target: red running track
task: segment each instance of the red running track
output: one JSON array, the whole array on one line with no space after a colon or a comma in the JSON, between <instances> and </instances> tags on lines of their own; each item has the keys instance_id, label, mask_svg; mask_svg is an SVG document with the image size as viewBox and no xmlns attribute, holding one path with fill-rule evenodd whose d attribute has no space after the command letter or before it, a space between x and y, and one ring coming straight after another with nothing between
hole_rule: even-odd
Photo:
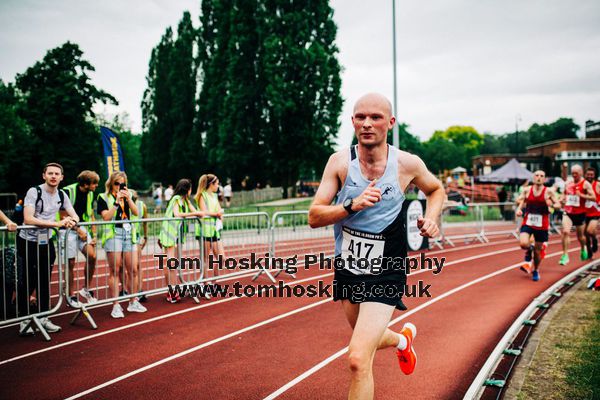
<instances>
[{"instance_id":1,"label":"red running track","mask_svg":"<svg viewBox=\"0 0 600 400\"><path fill-rule=\"evenodd\" d=\"M0 330L0 398L145 398L190 398L263 399L275 392L283 399L346 399L349 378L344 351L351 334L340 305L327 298L243 298L213 299L197 305L189 299L177 305L166 304L161 296L154 296L148 303L149 313L128 315L124 320L112 320L107 311L93 314L101 329L92 331L83 320L74 326L67 326L70 315L54 316L53 321L64 327L64 331L54 335L51 343L43 342L39 337L17 338L14 328ZM515 318L533 298L563 276L580 266L576 251L571 252L571 264L567 267L557 266L560 245L555 235L550 244L547 258L542 265L540 282L533 282L516 267L524 255L513 240L497 240L487 244L430 252L431 256L446 257L447 266L438 276L426 271L409 276L409 284L421 279L431 285L431 298L406 298L409 312L394 314L394 318L406 318L417 325L419 333L414 343L420 362L413 376L405 376L400 372L393 350L383 350L375 357L376 399L414 398L419 399L461 398L494 346ZM296 281L308 284L332 279L331 271L311 269L299 271ZM399 329L404 321L394 321L393 328ZM241 278L242 283L250 283L249 278Z\"/></svg>"}]
</instances>

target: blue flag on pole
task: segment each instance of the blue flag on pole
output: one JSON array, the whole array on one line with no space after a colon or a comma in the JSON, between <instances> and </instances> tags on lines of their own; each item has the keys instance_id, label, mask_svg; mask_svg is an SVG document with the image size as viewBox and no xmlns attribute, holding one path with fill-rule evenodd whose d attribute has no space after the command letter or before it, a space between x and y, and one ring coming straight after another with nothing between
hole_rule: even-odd
<instances>
[{"instance_id":1,"label":"blue flag on pole","mask_svg":"<svg viewBox=\"0 0 600 400\"><path fill-rule=\"evenodd\" d=\"M106 162L108 177L114 172L119 171L125 172L124 160L118 137L113 131L106 127L100 127L101 132L104 155Z\"/></svg>"}]
</instances>

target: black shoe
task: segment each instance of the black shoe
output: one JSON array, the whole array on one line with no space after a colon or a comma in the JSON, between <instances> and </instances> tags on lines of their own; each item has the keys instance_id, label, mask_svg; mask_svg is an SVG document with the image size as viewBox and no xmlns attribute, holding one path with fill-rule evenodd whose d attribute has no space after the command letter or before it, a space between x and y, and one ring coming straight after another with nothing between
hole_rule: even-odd
<instances>
[{"instance_id":1,"label":"black shoe","mask_svg":"<svg viewBox=\"0 0 600 400\"><path fill-rule=\"evenodd\" d=\"M400 298L397 303L396 306L397 309L401 311L405 311L408 310L408 307L403 303L402 298Z\"/></svg>"},{"instance_id":2,"label":"black shoe","mask_svg":"<svg viewBox=\"0 0 600 400\"><path fill-rule=\"evenodd\" d=\"M121 290L119 293L119 295L120 297L128 295L128 292L125 290Z\"/></svg>"},{"instance_id":3,"label":"black shoe","mask_svg":"<svg viewBox=\"0 0 600 400\"><path fill-rule=\"evenodd\" d=\"M138 297L138 299L140 303L144 303L148 301L147 297L146 295L142 295Z\"/></svg>"}]
</instances>

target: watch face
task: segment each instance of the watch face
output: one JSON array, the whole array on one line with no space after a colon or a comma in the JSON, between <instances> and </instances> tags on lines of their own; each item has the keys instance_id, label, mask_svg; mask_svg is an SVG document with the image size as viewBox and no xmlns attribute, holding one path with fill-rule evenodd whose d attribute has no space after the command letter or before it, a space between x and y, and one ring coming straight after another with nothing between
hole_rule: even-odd
<instances>
[{"instance_id":1,"label":"watch face","mask_svg":"<svg viewBox=\"0 0 600 400\"><path fill-rule=\"evenodd\" d=\"M349 198L347 199L343 202L343 206L345 207L349 207L351 205L352 201L353 200Z\"/></svg>"}]
</instances>

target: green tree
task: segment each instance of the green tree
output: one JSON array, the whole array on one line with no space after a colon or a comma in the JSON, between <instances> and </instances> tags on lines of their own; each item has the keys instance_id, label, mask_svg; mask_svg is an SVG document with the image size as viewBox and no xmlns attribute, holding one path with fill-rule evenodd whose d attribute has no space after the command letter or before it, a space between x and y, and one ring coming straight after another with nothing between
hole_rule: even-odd
<instances>
[{"instance_id":1,"label":"green tree","mask_svg":"<svg viewBox=\"0 0 600 400\"><path fill-rule=\"evenodd\" d=\"M193 129L195 114L195 107L197 83L197 67L198 60L194 50L197 42L197 30L193 25L189 11L184 13L182 19L179 23L177 30L177 37L173 44L170 60L171 66L169 73L169 82L172 104L170 108L172 127L172 142L169 153L169 162L167 166L169 179L168 183L176 184L177 180L184 177L193 178L199 176L198 166L204 158L202 142L193 137Z\"/></svg>"},{"instance_id":2,"label":"green tree","mask_svg":"<svg viewBox=\"0 0 600 400\"><path fill-rule=\"evenodd\" d=\"M201 4L200 26L198 37L198 64L200 69L199 76L201 88L197 101L197 115L194 126L194 140L202 139L206 151L206 155L202 169L206 171L214 171L218 173L223 173L221 159L224 153L220 147L221 139L221 123L225 117L224 103L228 88L226 70L229 60L228 46L230 34L230 10L229 5L217 0L203 0ZM234 180L239 182L239 178Z\"/></svg>"},{"instance_id":3,"label":"green tree","mask_svg":"<svg viewBox=\"0 0 600 400\"><path fill-rule=\"evenodd\" d=\"M190 13L186 11L178 25L176 38L171 28L167 28L159 43L152 51L147 78L147 86L142 103L143 132L142 143L142 158L144 167L152 179L175 184L177 180L183 177L193 178L198 175L198 166L204 159L202 137L195 136L194 127L196 94L198 83L197 76L199 59L195 51L198 41L198 33L192 22Z\"/></svg>"},{"instance_id":4,"label":"green tree","mask_svg":"<svg viewBox=\"0 0 600 400\"><path fill-rule=\"evenodd\" d=\"M287 187L293 186L301 170L306 166L322 169L332 151L339 124L338 120L343 101L340 95L341 80L340 76L341 68L336 57L338 51L335 42L337 28L333 20L333 11L326 0L307 2L291 2L287 0L264 0L263 7L265 25L263 71L268 80L265 93L266 114L263 122L267 131L265 144L270 148L271 171L274 183Z\"/></svg>"},{"instance_id":5,"label":"green tree","mask_svg":"<svg viewBox=\"0 0 600 400\"><path fill-rule=\"evenodd\" d=\"M467 159L467 152L465 148L458 145L451 141L439 136L434 136L424 144L424 154L423 159L429 170L435 173L440 173L447 169L451 169L460 166L470 166L471 164L465 164L465 160Z\"/></svg>"},{"instance_id":6,"label":"green tree","mask_svg":"<svg viewBox=\"0 0 600 400\"><path fill-rule=\"evenodd\" d=\"M222 108L222 117L219 122L216 136L217 142L214 148L215 171L225 177L230 177L239 182L246 174L252 177L253 181L265 183L271 172L267 167L272 154L265 140L265 125L263 119L265 84L265 78L261 70L262 46L260 42L261 25L258 16L258 2L254 0L235 0L230 3L228 38L225 50L225 56L228 61L222 71L224 88L227 94L223 99Z\"/></svg>"},{"instance_id":7,"label":"green tree","mask_svg":"<svg viewBox=\"0 0 600 400\"><path fill-rule=\"evenodd\" d=\"M92 108L97 102L117 104L116 98L95 87L91 82L89 74L95 70L93 66L83 58L83 53L77 44L66 42L62 46L49 50L43 59L16 77L16 86L22 93L24 106L20 108L20 115L31 128L31 136L28 145L32 147L32 157L28 159L36 173L30 176L27 181L28 185L39 182L39 171L46 162L60 162L65 169L65 176L67 181L74 179L82 169L99 170L101 155L100 135L93 123L94 114Z\"/></svg>"},{"instance_id":8,"label":"green tree","mask_svg":"<svg viewBox=\"0 0 600 400\"><path fill-rule=\"evenodd\" d=\"M30 144L31 137L30 128L26 122L19 115L19 109L23 106L22 101L12 84L6 84L0 79L0 147L2 150L2 157L0 157L0 192L15 192L21 194L28 188L34 176L39 176L39 170L36 170L32 164L23 160L32 160L34 148Z\"/></svg>"},{"instance_id":9,"label":"green tree","mask_svg":"<svg viewBox=\"0 0 600 400\"><path fill-rule=\"evenodd\" d=\"M484 142L484 136L472 127L468 126L452 126L443 131L436 131L428 142L448 141L453 144L456 148L461 150L457 154L461 155L460 159L457 155L451 157L457 165L445 165L444 168L453 168L458 166L467 167L471 165L471 158L476 155L480 154L480 149ZM438 143L434 147L439 145Z\"/></svg>"},{"instance_id":10,"label":"green tree","mask_svg":"<svg viewBox=\"0 0 600 400\"><path fill-rule=\"evenodd\" d=\"M484 133L483 138L483 143L480 149L480 154L489 154L508 153L508 148L505 142L501 136L499 136L487 133Z\"/></svg>"},{"instance_id":11,"label":"green tree","mask_svg":"<svg viewBox=\"0 0 600 400\"><path fill-rule=\"evenodd\" d=\"M159 181L171 179L167 168L169 164L170 150L173 139L173 125L171 108L173 103L171 98L172 94L169 81L171 65L170 61L173 45L173 37L172 28L168 27L160 42L152 51L149 64L149 71L147 77L147 88L144 93L142 104L142 162L151 179Z\"/></svg>"}]
</instances>

